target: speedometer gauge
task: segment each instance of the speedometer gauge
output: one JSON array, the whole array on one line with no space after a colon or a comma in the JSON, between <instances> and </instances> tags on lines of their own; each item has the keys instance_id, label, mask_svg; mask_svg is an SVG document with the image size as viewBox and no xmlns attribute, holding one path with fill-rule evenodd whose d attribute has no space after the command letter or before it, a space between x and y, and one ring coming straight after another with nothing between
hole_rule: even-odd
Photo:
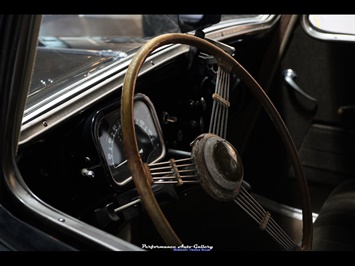
<instances>
[{"instance_id":1,"label":"speedometer gauge","mask_svg":"<svg viewBox=\"0 0 355 266\"><path fill-rule=\"evenodd\" d=\"M120 109L116 109L101 116L96 127L96 136L98 139L104 163L112 179L113 183L122 186L129 182L132 179L129 167L127 161L126 153L124 147L124 141L122 135L122 127L120 113ZM135 96L134 107L134 123L136 132L138 148L143 162L150 163L158 161L165 156L165 147L160 126L157 117L154 107L148 97L142 94L138 94Z\"/></svg>"}]
</instances>

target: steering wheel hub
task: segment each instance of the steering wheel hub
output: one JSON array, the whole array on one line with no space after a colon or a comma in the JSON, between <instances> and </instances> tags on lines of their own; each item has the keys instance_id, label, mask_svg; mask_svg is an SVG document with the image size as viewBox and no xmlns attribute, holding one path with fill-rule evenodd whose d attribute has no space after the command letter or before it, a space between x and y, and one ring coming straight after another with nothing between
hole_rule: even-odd
<instances>
[{"instance_id":1,"label":"steering wheel hub","mask_svg":"<svg viewBox=\"0 0 355 266\"><path fill-rule=\"evenodd\" d=\"M202 186L208 194L209 194L214 198L222 201L233 200L238 195L244 174L244 168L237 150L226 140L214 134L206 133L208 134L203 134L196 138L192 145L193 146L192 153L198 175Z\"/></svg>"}]
</instances>

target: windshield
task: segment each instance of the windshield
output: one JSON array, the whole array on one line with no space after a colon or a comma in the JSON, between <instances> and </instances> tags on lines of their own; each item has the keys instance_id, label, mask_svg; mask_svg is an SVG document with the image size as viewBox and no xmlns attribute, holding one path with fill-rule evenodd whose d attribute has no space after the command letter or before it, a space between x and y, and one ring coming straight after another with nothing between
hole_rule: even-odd
<instances>
[{"instance_id":1,"label":"windshield","mask_svg":"<svg viewBox=\"0 0 355 266\"><path fill-rule=\"evenodd\" d=\"M165 33L173 33L180 32L178 21L178 15L152 15L138 14L110 15L43 15L34 69L24 115L25 121L40 114L64 101L71 99L89 88L88 83L93 84L96 77L101 73L107 73L108 69L127 61L143 43L155 36ZM221 22L231 19L247 22L251 19L261 17L261 15L222 15ZM46 110L45 105L51 105Z\"/></svg>"},{"instance_id":2,"label":"windshield","mask_svg":"<svg viewBox=\"0 0 355 266\"><path fill-rule=\"evenodd\" d=\"M29 93L25 115L26 115L36 110L46 102L50 102L59 97L67 90L70 90L67 86L69 82L72 84L91 77L97 72L109 64L123 59L134 52L138 48L148 39L162 33L175 32L179 32L176 15L72 15L44 15L42 20L36 60Z\"/></svg>"},{"instance_id":3,"label":"windshield","mask_svg":"<svg viewBox=\"0 0 355 266\"><path fill-rule=\"evenodd\" d=\"M104 49L118 50L123 52L127 52L137 47L138 44L159 34L171 32L179 32L177 20L177 15L45 15L43 18L40 33L42 43L49 46L56 47L91 49L97 50Z\"/></svg>"}]
</instances>

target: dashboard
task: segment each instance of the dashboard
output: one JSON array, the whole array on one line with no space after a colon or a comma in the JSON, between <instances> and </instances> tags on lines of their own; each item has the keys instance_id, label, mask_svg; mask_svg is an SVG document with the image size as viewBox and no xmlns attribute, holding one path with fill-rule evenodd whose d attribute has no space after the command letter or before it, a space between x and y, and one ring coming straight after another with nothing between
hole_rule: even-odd
<instances>
[{"instance_id":1,"label":"dashboard","mask_svg":"<svg viewBox=\"0 0 355 266\"><path fill-rule=\"evenodd\" d=\"M21 145L19 163L23 177L33 193L52 206L80 220L114 234L128 223L138 222L145 210L140 201L128 164L122 135L121 112L121 89L119 81L116 86L107 86L113 92L96 100L95 104L90 105L88 101L82 111L78 112L63 123L53 125L27 145ZM191 142L202 133L208 130L213 101L212 96L216 85L215 61L204 55L197 55L192 58L184 54L146 74L142 74L137 81L134 100L134 122L138 150L143 162L148 163L154 182L152 190L160 205L166 209L173 210L177 199L190 195L191 191L200 190L191 168ZM236 102L232 101L230 106L241 108L245 99L245 89L237 77L233 78L231 93ZM169 172L172 158L177 167L183 168L184 186L180 185L178 178ZM239 108L229 114L233 120ZM162 164L167 164L169 169L161 171Z\"/></svg>"}]
</instances>

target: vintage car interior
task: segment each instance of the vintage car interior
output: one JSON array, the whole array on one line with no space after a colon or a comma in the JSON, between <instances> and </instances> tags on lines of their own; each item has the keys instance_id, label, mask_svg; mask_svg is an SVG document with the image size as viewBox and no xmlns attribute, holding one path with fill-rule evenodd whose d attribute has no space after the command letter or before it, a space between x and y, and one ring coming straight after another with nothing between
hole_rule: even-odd
<instances>
[{"instance_id":1,"label":"vintage car interior","mask_svg":"<svg viewBox=\"0 0 355 266\"><path fill-rule=\"evenodd\" d=\"M1 205L7 210L1 217L14 217L33 229L19 227L18 232L23 233L22 244L9 241L14 231L4 225L0 230L2 250L41 250L183 251L217 252L222 251L342 251L355 250L355 173L354 169L355 111L354 79L351 66L354 61L354 29L344 27L353 21L353 16L317 15L137 15L37 15L32 18L37 42L29 66L29 87L19 103L20 116L13 120L13 135L18 137L13 148L4 149L3 158L10 158L2 182ZM110 31L109 23L115 22L117 32Z\"/></svg>"}]
</instances>

